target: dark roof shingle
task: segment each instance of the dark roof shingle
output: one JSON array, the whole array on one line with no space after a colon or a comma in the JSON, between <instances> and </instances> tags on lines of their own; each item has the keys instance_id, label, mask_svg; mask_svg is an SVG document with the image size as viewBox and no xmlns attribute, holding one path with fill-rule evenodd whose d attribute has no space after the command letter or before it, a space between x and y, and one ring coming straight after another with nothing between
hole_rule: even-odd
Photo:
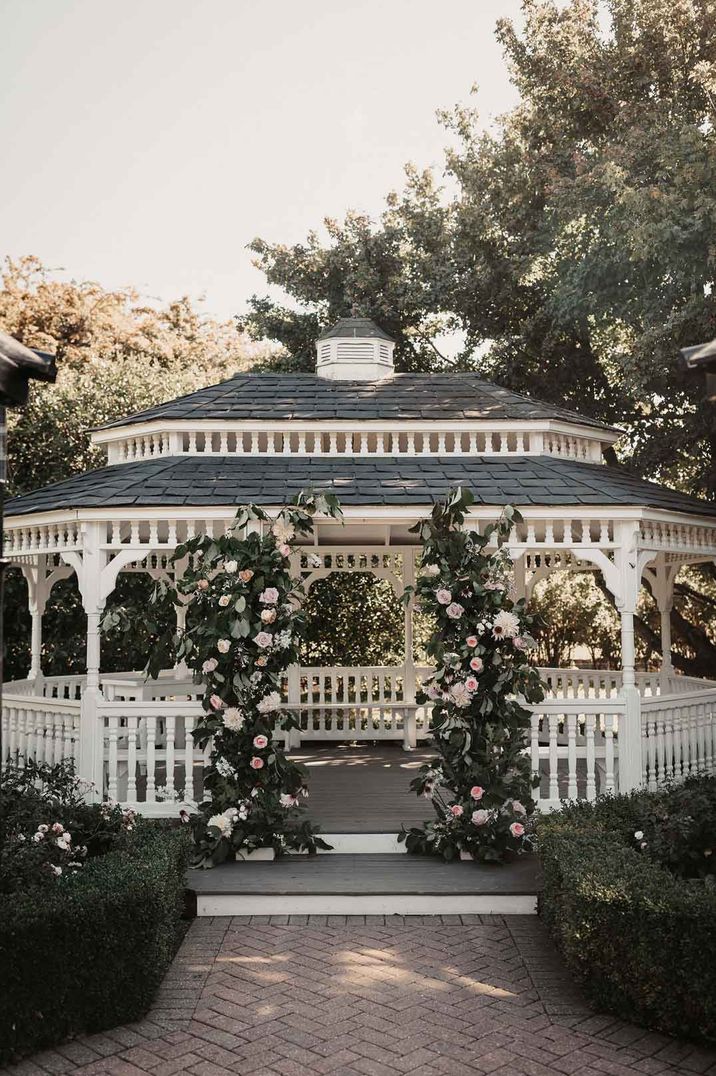
<instances>
[{"instance_id":1,"label":"dark roof shingle","mask_svg":"<svg viewBox=\"0 0 716 1076\"><path fill-rule=\"evenodd\" d=\"M161 419L176 420L353 420L428 420L434 422L468 420L542 420L555 419L603 430L611 427L567 409L518 394L487 381L472 373L398 374L376 381L335 381L312 374L240 373L225 381L107 424L101 428L106 429Z\"/></svg>"},{"instance_id":2,"label":"dark roof shingle","mask_svg":"<svg viewBox=\"0 0 716 1076\"><path fill-rule=\"evenodd\" d=\"M556 457L428 457L263 457L185 455L125 463L80 475L7 501L6 516L83 507L239 505L251 501L267 505L283 505L304 488L335 492L345 505L428 505L459 484L471 488L479 504L506 505L643 506L693 514L716 516L716 503L703 501L637 478L623 470Z\"/></svg>"}]
</instances>

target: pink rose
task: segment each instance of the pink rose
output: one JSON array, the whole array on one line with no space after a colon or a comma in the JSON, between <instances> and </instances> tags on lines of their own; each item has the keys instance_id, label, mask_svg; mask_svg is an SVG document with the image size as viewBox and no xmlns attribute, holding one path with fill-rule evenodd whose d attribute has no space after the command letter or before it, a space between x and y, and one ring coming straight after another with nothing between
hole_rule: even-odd
<instances>
[{"instance_id":1,"label":"pink rose","mask_svg":"<svg viewBox=\"0 0 716 1076\"><path fill-rule=\"evenodd\" d=\"M526 646L525 642L523 638L519 636L515 636L512 641L515 648L519 650L525 650Z\"/></svg>"},{"instance_id":2,"label":"pink rose","mask_svg":"<svg viewBox=\"0 0 716 1076\"><path fill-rule=\"evenodd\" d=\"M515 822L510 825L510 831L513 837L518 838L522 837L525 833L525 829L522 823Z\"/></svg>"},{"instance_id":3,"label":"pink rose","mask_svg":"<svg viewBox=\"0 0 716 1076\"><path fill-rule=\"evenodd\" d=\"M211 706L214 710L219 710L224 708L224 702L217 694L212 694L209 701Z\"/></svg>"},{"instance_id":4,"label":"pink rose","mask_svg":"<svg viewBox=\"0 0 716 1076\"><path fill-rule=\"evenodd\" d=\"M484 667L484 662L480 657L476 656L471 659L470 663L470 667L474 672L478 673L482 671Z\"/></svg>"},{"instance_id":5,"label":"pink rose","mask_svg":"<svg viewBox=\"0 0 716 1076\"><path fill-rule=\"evenodd\" d=\"M462 816L464 812L462 807L458 804L452 804L449 809L450 813L453 817L458 818Z\"/></svg>"},{"instance_id":6,"label":"pink rose","mask_svg":"<svg viewBox=\"0 0 716 1076\"><path fill-rule=\"evenodd\" d=\"M272 608L268 608L261 611L261 619L262 623L267 624L273 623L276 619L277 615L276 609Z\"/></svg>"},{"instance_id":7,"label":"pink rose","mask_svg":"<svg viewBox=\"0 0 716 1076\"><path fill-rule=\"evenodd\" d=\"M463 615L464 611L463 606L456 602L451 602L448 606L446 610L448 616L453 619L458 619Z\"/></svg>"},{"instance_id":8,"label":"pink rose","mask_svg":"<svg viewBox=\"0 0 716 1076\"><path fill-rule=\"evenodd\" d=\"M229 594L224 594L219 598L218 603L219 607L226 608L229 604L231 599Z\"/></svg>"},{"instance_id":9,"label":"pink rose","mask_svg":"<svg viewBox=\"0 0 716 1076\"><path fill-rule=\"evenodd\" d=\"M217 668L218 664L217 660L212 657L203 662L202 667L202 671L204 674L208 674L212 672Z\"/></svg>"},{"instance_id":10,"label":"pink rose","mask_svg":"<svg viewBox=\"0 0 716 1076\"><path fill-rule=\"evenodd\" d=\"M452 600L452 596L450 591L446 589L442 588L436 591L436 599L440 605L449 605Z\"/></svg>"},{"instance_id":11,"label":"pink rose","mask_svg":"<svg viewBox=\"0 0 716 1076\"><path fill-rule=\"evenodd\" d=\"M287 544L283 543L278 546L279 553L285 558L289 557L291 553L291 547Z\"/></svg>"},{"instance_id":12,"label":"pink rose","mask_svg":"<svg viewBox=\"0 0 716 1076\"><path fill-rule=\"evenodd\" d=\"M470 795L473 800L477 801L481 800L484 794L484 788L476 785L471 788Z\"/></svg>"},{"instance_id":13,"label":"pink rose","mask_svg":"<svg viewBox=\"0 0 716 1076\"><path fill-rule=\"evenodd\" d=\"M268 741L267 736L260 734L255 736L253 740L253 746L257 749L263 749L267 747Z\"/></svg>"},{"instance_id":14,"label":"pink rose","mask_svg":"<svg viewBox=\"0 0 716 1076\"><path fill-rule=\"evenodd\" d=\"M197 589L203 591L207 590L209 588L209 584L208 580L204 579L200 579L197 583Z\"/></svg>"},{"instance_id":15,"label":"pink rose","mask_svg":"<svg viewBox=\"0 0 716 1076\"><path fill-rule=\"evenodd\" d=\"M526 815L527 811L523 804L517 800L512 800L512 809L514 813L521 815Z\"/></svg>"},{"instance_id":16,"label":"pink rose","mask_svg":"<svg viewBox=\"0 0 716 1076\"><path fill-rule=\"evenodd\" d=\"M265 631L261 631L254 637L254 641L259 648L266 648L272 645L273 639L273 635Z\"/></svg>"},{"instance_id":17,"label":"pink rose","mask_svg":"<svg viewBox=\"0 0 716 1076\"><path fill-rule=\"evenodd\" d=\"M259 595L259 601L265 604L275 604L279 598L279 593L277 589L273 587L268 587Z\"/></svg>"},{"instance_id":18,"label":"pink rose","mask_svg":"<svg viewBox=\"0 0 716 1076\"><path fill-rule=\"evenodd\" d=\"M478 643L478 639L476 635L472 635L467 637L466 641L466 645L471 648L477 647Z\"/></svg>"},{"instance_id":19,"label":"pink rose","mask_svg":"<svg viewBox=\"0 0 716 1076\"><path fill-rule=\"evenodd\" d=\"M486 824L489 819L489 815L488 810L480 809L473 812L471 818L472 823L476 826L481 826Z\"/></svg>"},{"instance_id":20,"label":"pink rose","mask_svg":"<svg viewBox=\"0 0 716 1076\"><path fill-rule=\"evenodd\" d=\"M253 578L254 574L253 570L249 569L244 569L238 573L240 579L243 583L247 583Z\"/></svg>"},{"instance_id":21,"label":"pink rose","mask_svg":"<svg viewBox=\"0 0 716 1076\"><path fill-rule=\"evenodd\" d=\"M252 769L258 770L264 767L264 760L259 757L255 756L251 758L250 765Z\"/></svg>"},{"instance_id":22,"label":"pink rose","mask_svg":"<svg viewBox=\"0 0 716 1076\"><path fill-rule=\"evenodd\" d=\"M468 676L465 681L465 686L468 691L472 692L476 691L478 687L478 683L477 679L473 676Z\"/></svg>"}]
</instances>

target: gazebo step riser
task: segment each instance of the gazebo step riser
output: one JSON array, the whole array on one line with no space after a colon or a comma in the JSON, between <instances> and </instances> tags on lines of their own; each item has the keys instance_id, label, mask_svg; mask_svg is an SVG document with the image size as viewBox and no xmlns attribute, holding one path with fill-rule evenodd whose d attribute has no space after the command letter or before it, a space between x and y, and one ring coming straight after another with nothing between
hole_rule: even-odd
<instances>
[{"instance_id":1,"label":"gazebo step riser","mask_svg":"<svg viewBox=\"0 0 716 1076\"><path fill-rule=\"evenodd\" d=\"M537 914L537 894L506 895L460 894L417 895L413 894L363 894L359 895L339 894L254 894L248 895L223 893L197 895L197 917L256 915L395 915L401 916L454 914L525 915Z\"/></svg>"}]
</instances>

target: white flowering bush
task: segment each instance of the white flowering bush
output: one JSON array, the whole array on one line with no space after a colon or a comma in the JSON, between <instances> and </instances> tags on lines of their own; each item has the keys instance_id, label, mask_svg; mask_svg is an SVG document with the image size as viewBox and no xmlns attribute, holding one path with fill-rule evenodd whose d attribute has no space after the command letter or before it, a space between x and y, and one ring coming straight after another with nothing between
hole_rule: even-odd
<instances>
[{"instance_id":1,"label":"white flowering bush","mask_svg":"<svg viewBox=\"0 0 716 1076\"><path fill-rule=\"evenodd\" d=\"M439 757L424 766L410 787L433 803L435 819L401 834L409 852L438 855L450 861L462 853L484 862L500 862L507 854L529 851L532 841L533 783L528 760L523 752L530 713L521 702L541 701L544 691L537 671L528 658L535 645L531 632L533 621L522 600L515 601L511 593L512 564L504 545L520 514L506 507L497 523L487 527L482 535L461 528L473 498L469 491L458 489L445 501L436 505L429 519L414 528L423 541L421 572L415 588L420 608L435 618L436 627L426 649L436 669L417 701L432 703L432 727Z\"/></svg>"},{"instance_id":2,"label":"white flowering bush","mask_svg":"<svg viewBox=\"0 0 716 1076\"><path fill-rule=\"evenodd\" d=\"M133 809L112 803L88 804L84 798L90 786L75 774L73 763L68 759L54 766L25 758L20 766L6 764L0 777L0 895L27 890L36 885L53 885L82 870L89 861L126 844L126 839L141 821Z\"/></svg>"},{"instance_id":3,"label":"white flowering bush","mask_svg":"<svg viewBox=\"0 0 716 1076\"><path fill-rule=\"evenodd\" d=\"M315 512L335 516L341 513L335 497L301 493L292 505L282 510L274 521L254 505L239 509L233 528L219 539L199 535L176 549L172 562L188 560L188 567L173 589L163 582L157 585L154 601L188 601L186 631L176 642L175 657L184 660L204 687L203 714L193 733L198 746L212 745L203 785L210 796L191 819L196 850L195 865L209 867L224 861L230 854L250 852L261 847L272 847L277 854L289 849L310 851L327 847L299 812L308 794L304 769L287 759L277 735L296 726L296 718L281 708L280 679L290 664L298 661L302 615L294 600L302 587L288 572L292 541L311 537ZM150 671L156 674L166 658L167 646L159 646L150 661ZM246 526L254 522L262 524L261 533Z\"/></svg>"}]
</instances>

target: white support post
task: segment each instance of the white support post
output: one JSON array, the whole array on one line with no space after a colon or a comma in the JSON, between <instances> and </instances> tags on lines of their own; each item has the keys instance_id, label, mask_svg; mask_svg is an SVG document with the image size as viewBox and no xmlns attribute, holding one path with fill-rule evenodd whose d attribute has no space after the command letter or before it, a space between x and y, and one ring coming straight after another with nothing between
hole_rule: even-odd
<instances>
[{"instance_id":1,"label":"white support post","mask_svg":"<svg viewBox=\"0 0 716 1076\"><path fill-rule=\"evenodd\" d=\"M661 689L662 693L667 693L669 681L673 674L673 668L671 658L671 613L673 605L673 593L676 570L676 566L666 564L666 554L661 553L657 558L653 590L660 616L661 661L660 677Z\"/></svg>"},{"instance_id":2,"label":"white support post","mask_svg":"<svg viewBox=\"0 0 716 1076\"><path fill-rule=\"evenodd\" d=\"M413 625L414 599L412 593L404 608L404 657L403 680L403 699L406 706L403 717L403 747L405 751L414 749L417 745L416 711L415 707L416 685L416 673L414 661L414 648ZM403 558L403 588L415 586L415 550L411 548L404 551Z\"/></svg>"},{"instance_id":3,"label":"white support post","mask_svg":"<svg viewBox=\"0 0 716 1076\"><path fill-rule=\"evenodd\" d=\"M186 629L186 614L187 608L186 603L182 601L180 604L176 605L176 631L178 636L183 636ZM174 678L178 680L185 679L189 675L187 666L185 660L180 660L174 666Z\"/></svg>"},{"instance_id":4,"label":"white support post","mask_svg":"<svg viewBox=\"0 0 716 1076\"><path fill-rule=\"evenodd\" d=\"M100 547L102 537L100 523L87 523L84 528L82 564L78 580L83 603L87 616L86 659L86 681L81 701L79 758L78 763L79 775L93 785L87 797L92 803L102 799L103 783L104 729L100 725L98 709L102 696L99 683L101 645L100 622L105 600L102 590L102 572L105 556Z\"/></svg>"},{"instance_id":5,"label":"white support post","mask_svg":"<svg viewBox=\"0 0 716 1076\"><path fill-rule=\"evenodd\" d=\"M513 559L514 583L514 592L516 601L526 599L527 595L526 572L525 562L526 556L526 552Z\"/></svg>"},{"instance_id":6,"label":"white support post","mask_svg":"<svg viewBox=\"0 0 716 1076\"><path fill-rule=\"evenodd\" d=\"M42 676L41 660L42 640L42 618L44 609L38 605L30 602L31 628L31 660L28 678L34 681L36 688Z\"/></svg>"},{"instance_id":7,"label":"white support post","mask_svg":"<svg viewBox=\"0 0 716 1076\"><path fill-rule=\"evenodd\" d=\"M45 555L36 556L34 563L22 567L22 571L27 583L28 591L28 607L31 619L30 664L28 679L34 681L37 694L41 693L41 679L42 675L41 660L42 638L42 619L46 606L50 588L48 584L47 571L47 559Z\"/></svg>"},{"instance_id":8,"label":"white support post","mask_svg":"<svg viewBox=\"0 0 716 1076\"><path fill-rule=\"evenodd\" d=\"M641 696L636 685L635 664L634 619L646 554L638 552L636 544L638 525L633 523L621 523L618 528L618 545L615 564L618 570L618 587L614 596L620 616L622 663L622 695L625 709L618 731L619 757L619 773L618 788L621 793L629 792L641 784L642 766Z\"/></svg>"}]
</instances>

